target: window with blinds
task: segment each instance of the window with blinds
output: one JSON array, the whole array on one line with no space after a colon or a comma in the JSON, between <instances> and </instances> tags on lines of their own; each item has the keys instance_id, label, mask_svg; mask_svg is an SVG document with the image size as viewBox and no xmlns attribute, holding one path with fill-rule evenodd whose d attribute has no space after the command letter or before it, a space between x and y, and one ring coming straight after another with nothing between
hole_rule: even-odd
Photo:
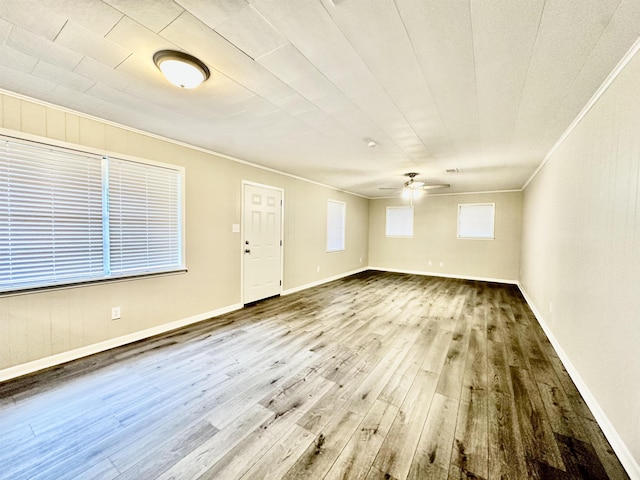
<instances>
[{"instance_id":1,"label":"window with blinds","mask_svg":"<svg viewBox=\"0 0 640 480\"><path fill-rule=\"evenodd\" d=\"M102 156L1 137L0 152L0 290L4 292L92 281L134 275L183 270L182 231L182 170Z\"/></svg>"},{"instance_id":2,"label":"window with blinds","mask_svg":"<svg viewBox=\"0 0 640 480\"><path fill-rule=\"evenodd\" d=\"M328 200L327 207L327 252L341 251L345 249L345 226L346 206L345 202L332 200Z\"/></svg>"},{"instance_id":3,"label":"window with blinds","mask_svg":"<svg viewBox=\"0 0 640 480\"><path fill-rule=\"evenodd\" d=\"M458 227L457 238L464 239L475 239L494 240L495 203L487 203L485 204L458 204Z\"/></svg>"},{"instance_id":4,"label":"window with blinds","mask_svg":"<svg viewBox=\"0 0 640 480\"><path fill-rule=\"evenodd\" d=\"M389 237L413 237L413 226L414 212L412 206L392 206L386 208L386 229L385 234Z\"/></svg>"}]
</instances>

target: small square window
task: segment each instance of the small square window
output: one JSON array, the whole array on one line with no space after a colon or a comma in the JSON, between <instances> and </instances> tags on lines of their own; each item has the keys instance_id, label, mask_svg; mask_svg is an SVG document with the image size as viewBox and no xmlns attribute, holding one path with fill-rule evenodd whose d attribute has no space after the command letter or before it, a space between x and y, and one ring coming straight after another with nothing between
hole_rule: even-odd
<instances>
[{"instance_id":1,"label":"small square window","mask_svg":"<svg viewBox=\"0 0 640 480\"><path fill-rule=\"evenodd\" d=\"M495 203L489 203L485 204L458 204L458 223L457 238L470 239L494 239L494 227Z\"/></svg>"},{"instance_id":2,"label":"small square window","mask_svg":"<svg viewBox=\"0 0 640 480\"><path fill-rule=\"evenodd\" d=\"M409 206L399 206L395 207L386 207L386 236L393 237L413 237L413 207Z\"/></svg>"}]
</instances>

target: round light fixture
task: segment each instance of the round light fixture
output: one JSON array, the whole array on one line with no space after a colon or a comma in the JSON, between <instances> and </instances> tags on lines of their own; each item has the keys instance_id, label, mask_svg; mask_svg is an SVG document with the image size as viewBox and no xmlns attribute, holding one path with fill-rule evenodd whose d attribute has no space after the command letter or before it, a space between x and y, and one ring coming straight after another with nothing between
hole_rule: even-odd
<instances>
[{"instance_id":1,"label":"round light fixture","mask_svg":"<svg viewBox=\"0 0 640 480\"><path fill-rule=\"evenodd\" d=\"M153 57L154 62L170 83L181 88L191 89L196 87L209 78L210 74L209 70L203 62L196 58L186 53L172 50L162 50L155 53Z\"/></svg>"}]
</instances>

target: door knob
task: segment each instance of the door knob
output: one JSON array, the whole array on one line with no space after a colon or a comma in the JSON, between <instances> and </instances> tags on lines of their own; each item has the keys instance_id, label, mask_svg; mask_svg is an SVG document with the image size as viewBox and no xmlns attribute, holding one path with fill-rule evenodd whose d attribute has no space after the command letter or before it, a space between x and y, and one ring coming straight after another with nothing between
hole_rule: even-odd
<instances>
[{"instance_id":1,"label":"door knob","mask_svg":"<svg viewBox=\"0 0 640 480\"><path fill-rule=\"evenodd\" d=\"M251 253L250 249L245 249L245 253Z\"/></svg>"}]
</instances>

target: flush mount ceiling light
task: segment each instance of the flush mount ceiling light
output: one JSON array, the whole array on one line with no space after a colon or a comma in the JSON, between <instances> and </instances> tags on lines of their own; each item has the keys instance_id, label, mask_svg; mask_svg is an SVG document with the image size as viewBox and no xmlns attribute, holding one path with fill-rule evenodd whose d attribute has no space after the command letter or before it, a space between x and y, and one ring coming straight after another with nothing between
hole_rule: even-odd
<instances>
[{"instance_id":1,"label":"flush mount ceiling light","mask_svg":"<svg viewBox=\"0 0 640 480\"><path fill-rule=\"evenodd\" d=\"M377 142L375 142L372 138L368 137L364 137L363 140L363 141L367 143L367 145L369 148L373 148L377 146Z\"/></svg>"},{"instance_id":2,"label":"flush mount ceiling light","mask_svg":"<svg viewBox=\"0 0 640 480\"><path fill-rule=\"evenodd\" d=\"M196 58L186 53L172 50L162 50L155 53L153 57L154 62L170 83L179 87L189 89L195 88L209 78L210 74L209 70L203 62Z\"/></svg>"}]
</instances>

